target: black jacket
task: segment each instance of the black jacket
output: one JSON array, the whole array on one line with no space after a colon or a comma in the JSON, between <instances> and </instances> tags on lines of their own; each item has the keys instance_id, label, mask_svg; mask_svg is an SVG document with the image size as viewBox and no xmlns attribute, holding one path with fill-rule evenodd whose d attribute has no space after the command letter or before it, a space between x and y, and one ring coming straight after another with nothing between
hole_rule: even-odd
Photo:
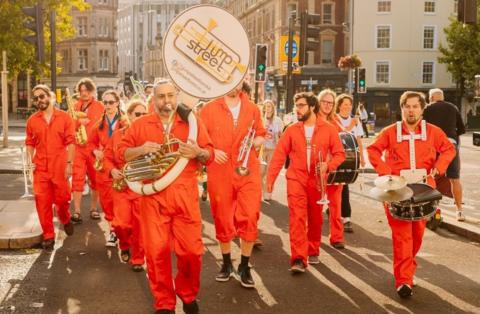
<instances>
[{"instance_id":1,"label":"black jacket","mask_svg":"<svg viewBox=\"0 0 480 314\"><path fill-rule=\"evenodd\" d=\"M465 126L463 122L462 118L458 109L454 104L444 101L439 101L430 104L424 109L423 117L427 122L435 125L442 129L446 133L447 137L454 139L458 142L459 136L465 133Z\"/></svg>"}]
</instances>

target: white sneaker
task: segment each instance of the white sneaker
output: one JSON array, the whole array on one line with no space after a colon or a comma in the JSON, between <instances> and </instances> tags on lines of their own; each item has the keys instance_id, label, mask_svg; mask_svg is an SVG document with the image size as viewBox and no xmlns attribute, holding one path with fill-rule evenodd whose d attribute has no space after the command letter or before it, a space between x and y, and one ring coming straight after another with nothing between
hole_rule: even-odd
<instances>
[{"instance_id":1,"label":"white sneaker","mask_svg":"<svg viewBox=\"0 0 480 314\"><path fill-rule=\"evenodd\" d=\"M463 210L458 211L457 209L456 214L457 221L461 221L459 222L465 221L466 218L463 212Z\"/></svg>"},{"instance_id":2,"label":"white sneaker","mask_svg":"<svg viewBox=\"0 0 480 314\"><path fill-rule=\"evenodd\" d=\"M83 193L82 191L82 195L88 195L90 191L88 183L85 183Z\"/></svg>"},{"instance_id":3,"label":"white sneaker","mask_svg":"<svg viewBox=\"0 0 480 314\"><path fill-rule=\"evenodd\" d=\"M111 231L108 239L106 243L106 247L116 247L118 239L115 233L115 232Z\"/></svg>"}]
</instances>

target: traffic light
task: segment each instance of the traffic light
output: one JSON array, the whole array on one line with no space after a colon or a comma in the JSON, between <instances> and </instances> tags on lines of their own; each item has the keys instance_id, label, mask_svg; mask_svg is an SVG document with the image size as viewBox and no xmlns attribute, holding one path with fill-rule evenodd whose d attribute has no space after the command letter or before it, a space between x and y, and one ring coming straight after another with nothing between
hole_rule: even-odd
<instances>
[{"instance_id":1,"label":"traffic light","mask_svg":"<svg viewBox=\"0 0 480 314\"><path fill-rule=\"evenodd\" d=\"M258 82L265 82L266 78L267 57L268 47L266 44L256 44L256 52L255 73L255 81Z\"/></svg>"},{"instance_id":2,"label":"traffic light","mask_svg":"<svg viewBox=\"0 0 480 314\"><path fill-rule=\"evenodd\" d=\"M320 24L320 14L310 14L306 11L301 13L300 46L299 65L305 65L307 61L306 57L307 55L307 51L318 51L320 48L319 36L320 32L319 24Z\"/></svg>"},{"instance_id":3,"label":"traffic light","mask_svg":"<svg viewBox=\"0 0 480 314\"><path fill-rule=\"evenodd\" d=\"M35 46L36 50L36 56L39 63L44 63L45 59L44 48L44 43L43 20L43 8L40 0L38 4L32 7L23 7L22 10L24 14L34 19L24 23L24 26L35 34L27 36L24 36L24 40L30 43Z\"/></svg>"},{"instance_id":4,"label":"traffic light","mask_svg":"<svg viewBox=\"0 0 480 314\"><path fill-rule=\"evenodd\" d=\"M357 92L360 93L366 93L367 89L366 86L366 69L364 68L360 68L358 69Z\"/></svg>"},{"instance_id":5,"label":"traffic light","mask_svg":"<svg viewBox=\"0 0 480 314\"><path fill-rule=\"evenodd\" d=\"M457 9L457 20L465 24L470 24L474 25L477 24L477 0L458 0Z\"/></svg>"}]
</instances>

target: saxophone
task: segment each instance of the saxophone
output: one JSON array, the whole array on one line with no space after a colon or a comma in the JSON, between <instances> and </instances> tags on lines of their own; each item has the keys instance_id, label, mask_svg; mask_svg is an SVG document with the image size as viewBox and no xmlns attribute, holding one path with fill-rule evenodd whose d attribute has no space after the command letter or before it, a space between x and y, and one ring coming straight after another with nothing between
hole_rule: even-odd
<instances>
[{"instance_id":1,"label":"saxophone","mask_svg":"<svg viewBox=\"0 0 480 314\"><path fill-rule=\"evenodd\" d=\"M68 88L66 88L66 100L68 109L67 109L69 114L72 118L75 121L82 118L86 118L87 116L88 115L84 112L80 111L75 111L75 109L73 101ZM87 141L87 134L85 126L81 124L76 131L75 135L76 143L81 146L82 146L86 145Z\"/></svg>"}]
</instances>

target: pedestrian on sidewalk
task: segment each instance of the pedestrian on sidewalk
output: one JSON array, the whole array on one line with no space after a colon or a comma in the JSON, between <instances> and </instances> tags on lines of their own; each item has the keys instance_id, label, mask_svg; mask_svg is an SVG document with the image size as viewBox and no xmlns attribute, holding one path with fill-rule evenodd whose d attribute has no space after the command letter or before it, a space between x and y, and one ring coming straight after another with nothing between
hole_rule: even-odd
<instances>
[{"instance_id":1,"label":"pedestrian on sidewalk","mask_svg":"<svg viewBox=\"0 0 480 314\"><path fill-rule=\"evenodd\" d=\"M55 108L51 100L51 92L48 86L39 84L32 89L33 101L39 110L28 119L26 127L26 135L25 144L27 148L28 160L32 160L31 169L33 173L33 187L36 207L43 233L42 247L47 250L53 250L55 242L55 237L53 221L53 205L55 205L57 215L64 228L65 233L70 236L74 231L69 210L70 200L70 185L68 180L72 174L72 167L74 155L74 123L70 116L65 112Z\"/></svg>"},{"instance_id":2,"label":"pedestrian on sidewalk","mask_svg":"<svg viewBox=\"0 0 480 314\"><path fill-rule=\"evenodd\" d=\"M318 119L319 103L314 94L310 92L301 92L294 96L295 109L298 117L298 122L289 127L281 137L273 155L267 176L267 192L271 192L275 181L288 155L290 159L290 163L286 173L289 214L289 230L291 251L290 262L292 273L304 273L308 264L316 264L320 263L319 257L321 236L323 220L323 207L320 200L326 197L326 172L335 170L345 159L345 154L335 127L323 119ZM322 100L328 100L333 104L335 98L330 94Z\"/></svg>"},{"instance_id":3,"label":"pedestrian on sidewalk","mask_svg":"<svg viewBox=\"0 0 480 314\"><path fill-rule=\"evenodd\" d=\"M402 170L430 174L425 178L430 186L435 187L434 175L443 175L455 155L455 148L441 129L431 124L422 122L422 115L426 102L423 93L408 91L400 96L400 105L402 113L402 121L391 125L384 128L374 142L367 148L369 159L379 176L390 175L398 176ZM420 249L427 220L410 221L397 219L391 215L388 202L384 206L387 218L392 231L393 253L393 267L395 279L395 287L399 296L403 298L413 296L413 280L417 266L416 256ZM410 150L413 140L414 150ZM385 158L381 158L385 152Z\"/></svg>"},{"instance_id":4,"label":"pedestrian on sidewalk","mask_svg":"<svg viewBox=\"0 0 480 314\"><path fill-rule=\"evenodd\" d=\"M368 119L368 113L363 102L360 102L358 107L357 110L356 116L358 116L362 125L363 133L364 131L364 135L367 139L369 137L367 125Z\"/></svg>"},{"instance_id":5,"label":"pedestrian on sidewalk","mask_svg":"<svg viewBox=\"0 0 480 314\"><path fill-rule=\"evenodd\" d=\"M438 88L429 90L429 98L430 104L424 109L423 117L427 122L437 126L444 131L448 138L456 148L456 155L455 157L448 167L445 175L449 179L451 186L451 191L457 208L456 213L456 217L458 221L464 221L466 218L462 207L463 203L462 186L460 180L460 136L466 132L464 124L460 113L457 107L452 103L444 101L444 95L442 90Z\"/></svg>"}]
</instances>

